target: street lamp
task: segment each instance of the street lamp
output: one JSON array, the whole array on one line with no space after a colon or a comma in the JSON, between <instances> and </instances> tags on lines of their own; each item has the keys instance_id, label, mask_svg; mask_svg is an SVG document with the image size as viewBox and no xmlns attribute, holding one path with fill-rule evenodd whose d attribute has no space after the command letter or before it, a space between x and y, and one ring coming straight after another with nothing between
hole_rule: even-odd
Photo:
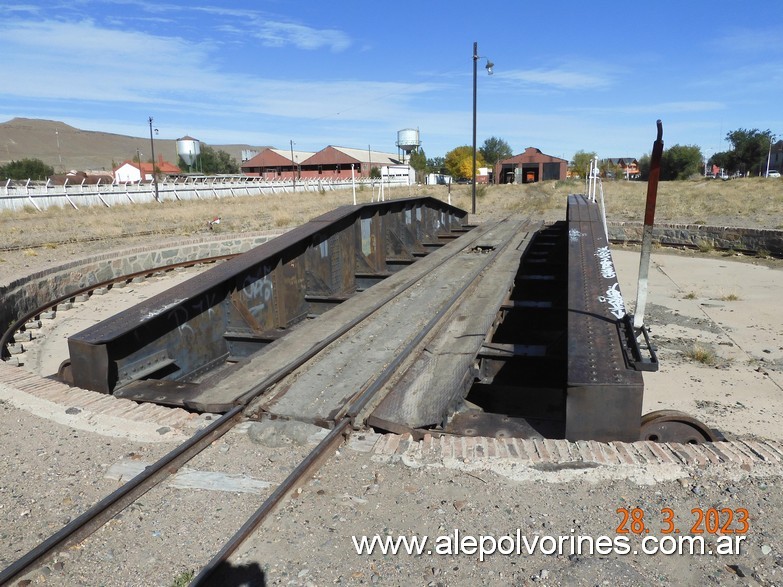
<instances>
[{"instance_id":1,"label":"street lamp","mask_svg":"<svg viewBox=\"0 0 783 587\"><path fill-rule=\"evenodd\" d=\"M290 141L291 160L292 166L292 191L295 192L296 188L296 166L294 160L294 154L293 147L294 143L292 139Z\"/></svg>"},{"instance_id":2,"label":"street lamp","mask_svg":"<svg viewBox=\"0 0 783 587\"><path fill-rule=\"evenodd\" d=\"M58 153L58 157L60 169L61 171L65 171L62 164L62 160L60 147L59 136L59 131L57 130L55 131L57 144Z\"/></svg>"},{"instance_id":3,"label":"street lamp","mask_svg":"<svg viewBox=\"0 0 783 587\"><path fill-rule=\"evenodd\" d=\"M151 152L152 162L152 180L154 184L155 199L159 202L159 196L158 185L155 172L155 155L154 151L153 130L153 118L150 116L148 120L149 121L150 133ZM157 134L158 129L154 129ZM141 161L140 166L141 168Z\"/></svg>"},{"instance_id":4,"label":"street lamp","mask_svg":"<svg viewBox=\"0 0 783 587\"><path fill-rule=\"evenodd\" d=\"M488 58L478 56L477 42L474 42L473 47L473 117L472 140L472 213L476 215L476 163L477 159L476 136L477 104L477 61L482 58L486 60L486 67L488 75L492 75L494 64Z\"/></svg>"},{"instance_id":5,"label":"street lamp","mask_svg":"<svg viewBox=\"0 0 783 587\"><path fill-rule=\"evenodd\" d=\"M769 173L771 154L771 147L774 140L774 135L770 135L769 138L769 145L767 162L766 169L766 173L765 177L769 178Z\"/></svg>"}]
</instances>

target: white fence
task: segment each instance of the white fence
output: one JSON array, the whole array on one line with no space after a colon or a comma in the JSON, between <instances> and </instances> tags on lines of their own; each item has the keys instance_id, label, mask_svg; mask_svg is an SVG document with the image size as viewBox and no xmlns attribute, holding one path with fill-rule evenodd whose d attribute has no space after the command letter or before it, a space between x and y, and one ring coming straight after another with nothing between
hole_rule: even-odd
<instances>
[{"instance_id":1,"label":"white fence","mask_svg":"<svg viewBox=\"0 0 783 587\"><path fill-rule=\"evenodd\" d=\"M40 211L50 207L74 207L101 206L110 207L123 204L185 200L212 199L298 192L322 192L368 185L373 188L379 185L380 180L363 179L334 181L298 179L295 183L291 181L271 181L256 177L234 176L207 176L171 179L158 182L157 187L154 183L100 184L76 184L54 185L50 182L14 181L9 180L0 187L0 210L22 210L29 207ZM408 185L407 179L384 178L384 186Z\"/></svg>"}]
</instances>

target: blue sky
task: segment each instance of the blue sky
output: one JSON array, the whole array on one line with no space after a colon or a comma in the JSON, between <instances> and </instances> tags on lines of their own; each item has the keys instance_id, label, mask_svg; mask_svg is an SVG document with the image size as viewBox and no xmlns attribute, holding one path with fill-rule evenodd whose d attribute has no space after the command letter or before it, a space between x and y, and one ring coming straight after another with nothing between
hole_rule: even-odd
<instances>
[{"instance_id":1,"label":"blue sky","mask_svg":"<svg viewBox=\"0 0 783 587\"><path fill-rule=\"evenodd\" d=\"M234 1L67 0L21 2L0 7L0 122L19 117L59 120L78 128L148 137L148 116L152 116L160 138L175 139L187 134L211 145L238 143L273 146L315 151L330 145L396 152L397 130L417 127L426 156L442 156L451 148L472 143L472 42L495 64L495 74L487 77L481 58L478 76L478 145L492 135L506 140L516 154L533 145L548 154L570 159L577 150L594 151L601 157L640 156L651 151L657 118L663 119L665 145L698 145L706 156L728 148L725 133L740 128L769 130L783 137L783 62L781 56L783 25L776 2L675 0L651 2L535 2L487 0L475 3L433 0L387 2L302 0Z\"/></svg>"}]
</instances>

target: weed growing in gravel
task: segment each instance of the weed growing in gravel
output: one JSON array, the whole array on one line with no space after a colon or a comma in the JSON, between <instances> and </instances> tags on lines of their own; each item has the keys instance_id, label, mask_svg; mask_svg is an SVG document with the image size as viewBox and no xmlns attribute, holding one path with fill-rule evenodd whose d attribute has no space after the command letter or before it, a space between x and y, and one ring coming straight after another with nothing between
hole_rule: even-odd
<instances>
[{"instance_id":1,"label":"weed growing in gravel","mask_svg":"<svg viewBox=\"0 0 783 587\"><path fill-rule=\"evenodd\" d=\"M683 299L692 300L697 298L696 293L691 291L692 292L689 292L683 296Z\"/></svg>"},{"instance_id":2,"label":"weed growing in gravel","mask_svg":"<svg viewBox=\"0 0 783 587\"><path fill-rule=\"evenodd\" d=\"M740 298L737 294L731 293L723 295L719 299L722 301L736 301L740 300Z\"/></svg>"},{"instance_id":3,"label":"weed growing in gravel","mask_svg":"<svg viewBox=\"0 0 783 587\"><path fill-rule=\"evenodd\" d=\"M194 571L183 571L175 578L171 586L172 587L186 587L192 580L195 576Z\"/></svg>"},{"instance_id":4,"label":"weed growing in gravel","mask_svg":"<svg viewBox=\"0 0 783 587\"><path fill-rule=\"evenodd\" d=\"M713 366L717 363L717 358L715 354L712 350L707 348L702 345L695 343L691 348L684 351L683 355L687 358L696 362L709 366Z\"/></svg>"}]
</instances>

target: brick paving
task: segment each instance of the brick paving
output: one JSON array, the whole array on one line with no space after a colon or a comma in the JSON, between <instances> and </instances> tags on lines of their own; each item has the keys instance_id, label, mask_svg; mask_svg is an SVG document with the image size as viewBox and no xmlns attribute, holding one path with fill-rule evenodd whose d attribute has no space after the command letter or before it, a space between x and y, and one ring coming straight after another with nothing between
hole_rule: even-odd
<instances>
[{"instance_id":1,"label":"brick paving","mask_svg":"<svg viewBox=\"0 0 783 587\"><path fill-rule=\"evenodd\" d=\"M492 461L501 459L514 461L524 465L586 463L613 468L656 466L683 466L707 469L714 466L743 468L765 466L783 469L783 443L772 440L736 440L702 444L656 443L648 441L603 443L592 441L569 442L564 440L551 440L507 438L502 440L491 438L424 435L422 440L416 441L409 435L379 435L373 447L373 453L381 457L407 458L424 463L434 463L454 459L468 462L474 460Z\"/></svg>"},{"instance_id":2,"label":"brick paving","mask_svg":"<svg viewBox=\"0 0 783 587\"><path fill-rule=\"evenodd\" d=\"M578 441L505 438L466 437L425 434L422 440L416 441L409 435L385 434L378 437L373 449L376 455L387 457L403 457L429 463L453 459L468 462L478 460L508 460L527 465L582 463L613 468L629 468L651 466L684 466L704 469L711 467L740 467L744 470L762 465L783 469L783 443L773 440L737 440L701 444L655 443L650 441L601 443L594 441ZM73 407L89 412L96 418L104 416L127 421L131 425L135 422L145 422L177 429L189 434L203 424L203 418L186 410L136 402L69 386L53 379L37 376L9 363L0 363L0 386L62 406L64 410Z\"/></svg>"}]
</instances>

